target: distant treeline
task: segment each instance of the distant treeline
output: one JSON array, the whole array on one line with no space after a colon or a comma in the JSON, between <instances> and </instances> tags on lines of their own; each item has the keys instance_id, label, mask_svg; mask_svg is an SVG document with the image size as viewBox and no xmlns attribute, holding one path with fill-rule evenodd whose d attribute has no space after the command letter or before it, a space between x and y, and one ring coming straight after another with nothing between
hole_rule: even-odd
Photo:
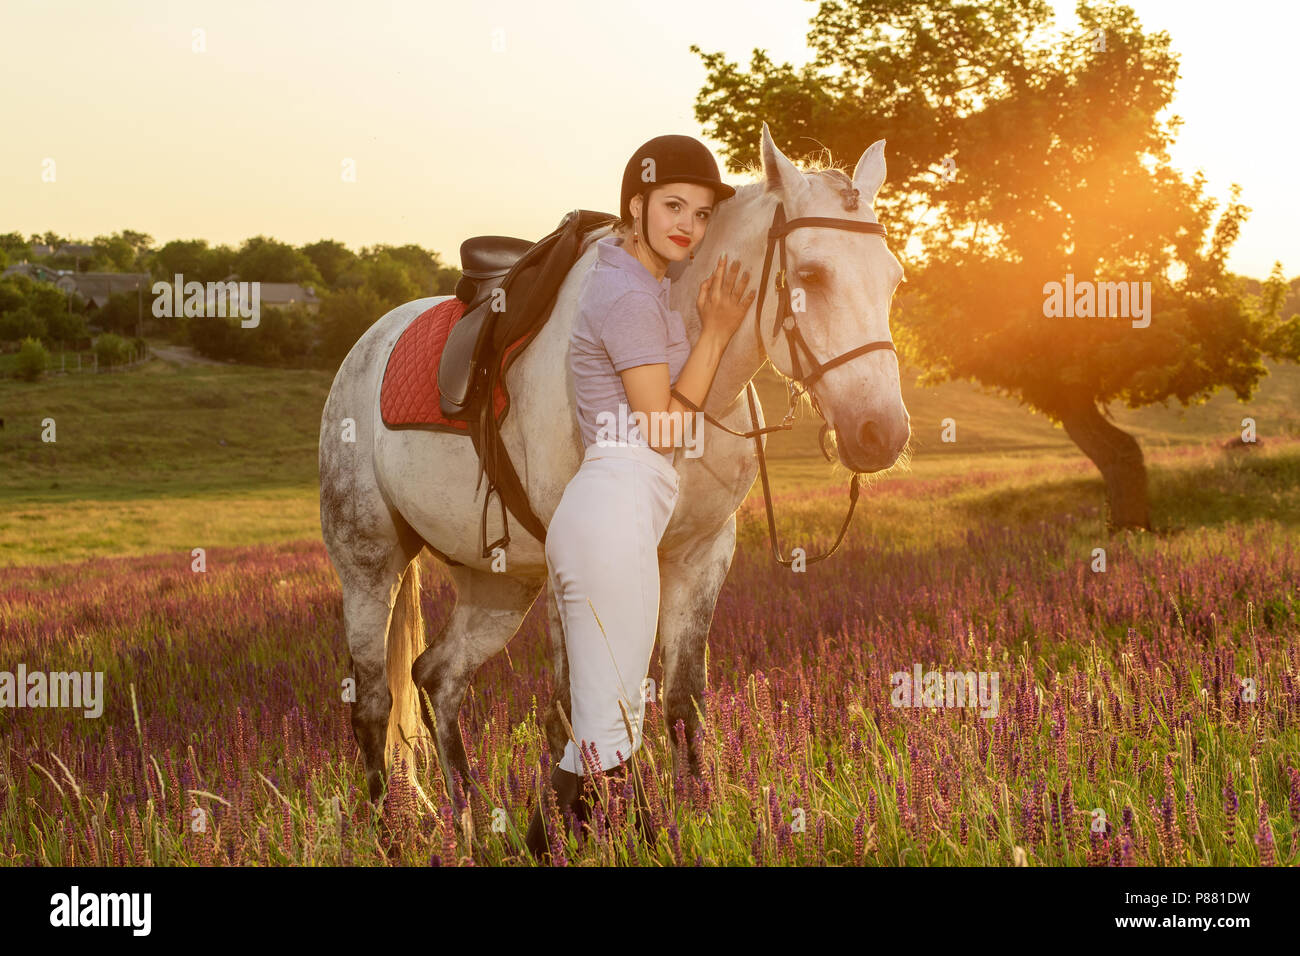
<instances>
[{"instance_id":1,"label":"distant treeline","mask_svg":"<svg viewBox=\"0 0 1300 956\"><path fill-rule=\"evenodd\" d=\"M314 289L319 303L317 314L301 304L283 308L262 305L259 325L242 329L238 318L154 317L152 291L113 294L102 308L58 289L52 282L11 274L0 279L0 349L11 352L27 337L40 341L50 350L88 348L97 333L115 333L125 336L164 336L213 358L270 366L336 368L362 333L392 307L415 298L453 293L460 270L444 265L437 254L416 245L363 247L358 254L336 240L321 240L298 248L261 235L247 240L237 249L224 245L210 246L205 239L175 240L157 248L147 234L127 230L88 241L48 233L23 238L19 233L0 234L0 269L25 261L53 271L147 273L155 280L170 281L179 273L185 281L218 282L234 276L241 281L294 283ZM55 251L34 250L40 244Z\"/></svg>"}]
</instances>

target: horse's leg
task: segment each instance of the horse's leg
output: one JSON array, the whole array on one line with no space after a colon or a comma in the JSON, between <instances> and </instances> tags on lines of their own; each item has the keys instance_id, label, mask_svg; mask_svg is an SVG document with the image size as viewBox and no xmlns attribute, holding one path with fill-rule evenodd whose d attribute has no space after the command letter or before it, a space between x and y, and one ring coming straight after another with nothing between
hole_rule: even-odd
<instances>
[{"instance_id":1,"label":"horse's leg","mask_svg":"<svg viewBox=\"0 0 1300 956\"><path fill-rule=\"evenodd\" d=\"M663 711L670 742L675 744L674 729L678 718L684 722L690 771L697 776L702 771L694 737L700 723L695 705L703 712L707 677L704 663L705 649L718 595L731 565L736 539L736 520L733 513L714 538L663 556L660 563L661 586L659 631L663 664Z\"/></svg>"},{"instance_id":2,"label":"horse's leg","mask_svg":"<svg viewBox=\"0 0 1300 956\"><path fill-rule=\"evenodd\" d=\"M397 739L396 727L390 731L389 722L394 700L390 687L389 658L399 660L413 658L410 646L396 647L399 640L422 648L424 634L406 633L408 625L418 625L419 574L412 561L423 545L413 531L355 483L346 483L347 493L339 491L327 469L322 480L322 532L331 561L342 583L344 624L356 687L351 723L364 762L369 798L377 802L384 793L389 741ZM395 606L402 612L403 633L389 634ZM413 622L410 607L416 605ZM405 728L407 735L415 728Z\"/></svg>"},{"instance_id":3,"label":"horse's leg","mask_svg":"<svg viewBox=\"0 0 1300 956\"><path fill-rule=\"evenodd\" d=\"M527 614L544 583L541 579L520 579L501 573L476 570L466 566L449 567L457 593L455 606L445 626L414 663L411 672L419 699L420 713L433 736L447 793L455 806L457 798L452 770L460 774L465 797L470 795L469 765L459 723L459 712L472 677L484 662L506 646ZM432 723L424 697L426 692L437 724ZM464 804L455 807L458 817Z\"/></svg>"},{"instance_id":4,"label":"horse's leg","mask_svg":"<svg viewBox=\"0 0 1300 956\"><path fill-rule=\"evenodd\" d=\"M552 654L554 693L553 705L547 709L543 722L552 763L559 763L569 739L558 709L563 709L564 719L572 722L572 711L566 643L557 601L548 580L546 591L549 631Z\"/></svg>"}]
</instances>

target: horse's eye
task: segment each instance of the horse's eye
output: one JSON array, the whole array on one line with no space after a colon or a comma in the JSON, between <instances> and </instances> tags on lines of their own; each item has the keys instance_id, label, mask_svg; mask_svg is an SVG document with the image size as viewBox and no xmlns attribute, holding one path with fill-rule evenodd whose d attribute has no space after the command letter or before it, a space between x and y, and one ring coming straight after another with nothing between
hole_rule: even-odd
<instances>
[{"instance_id":1,"label":"horse's eye","mask_svg":"<svg viewBox=\"0 0 1300 956\"><path fill-rule=\"evenodd\" d=\"M797 277L800 284L806 287L815 286L822 284L824 280L823 274L819 270L813 269L798 271Z\"/></svg>"}]
</instances>

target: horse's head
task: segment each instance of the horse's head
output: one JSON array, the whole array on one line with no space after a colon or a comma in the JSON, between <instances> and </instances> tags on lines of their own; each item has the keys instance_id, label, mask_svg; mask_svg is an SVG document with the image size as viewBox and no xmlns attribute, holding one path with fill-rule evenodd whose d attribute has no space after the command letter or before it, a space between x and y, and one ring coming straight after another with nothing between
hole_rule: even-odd
<instances>
[{"instance_id":1,"label":"horse's head","mask_svg":"<svg viewBox=\"0 0 1300 956\"><path fill-rule=\"evenodd\" d=\"M763 313L756 316L762 349L785 377L812 381L809 392L827 424L835 430L839 461L855 472L876 472L893 466L910 437L910 418L902 400L898 361L890 343L889 314L893 293L903 278L903 269L881 235L828 224L812 224L795 228L785 235L785 276L793 318L778 319L783 297L778 274L760 300ZM886 174L883 139L873 144L862 154L851 178L834 169L803 173L776 147L764 123L761 153L764 190L743 214L770 223L779 205L783 207L785 221L819 216L844 222L877 223L871 206ZM877 346L815 376L812 370L869 343ZM797 374L789 334L796 328L812 355L799 348ZM771 272L776 275L781 266L779 239L772 246Z\"/></svg>"}]
</instances>

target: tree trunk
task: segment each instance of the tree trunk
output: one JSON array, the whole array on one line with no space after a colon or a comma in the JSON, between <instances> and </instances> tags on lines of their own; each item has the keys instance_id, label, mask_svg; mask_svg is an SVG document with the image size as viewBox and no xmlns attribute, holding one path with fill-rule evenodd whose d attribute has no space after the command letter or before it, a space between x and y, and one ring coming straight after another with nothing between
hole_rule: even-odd
<instances>
[{"instance_id":1,"label":"tree trunk","mask_svg":"<svg viewBox=\"0 0 1300 956\"><path fill-rule=\"evenodd\" d=\"M1111 424L1100 412L1092 396L1082 396L1071 399L1062 407L1059 416L1068 435L1097 467L1104 478L1109 515L1108 529L1139 528L1151 531L1147 476L1142 449L1134 437Z\"/></svg>"}]
</instances>

